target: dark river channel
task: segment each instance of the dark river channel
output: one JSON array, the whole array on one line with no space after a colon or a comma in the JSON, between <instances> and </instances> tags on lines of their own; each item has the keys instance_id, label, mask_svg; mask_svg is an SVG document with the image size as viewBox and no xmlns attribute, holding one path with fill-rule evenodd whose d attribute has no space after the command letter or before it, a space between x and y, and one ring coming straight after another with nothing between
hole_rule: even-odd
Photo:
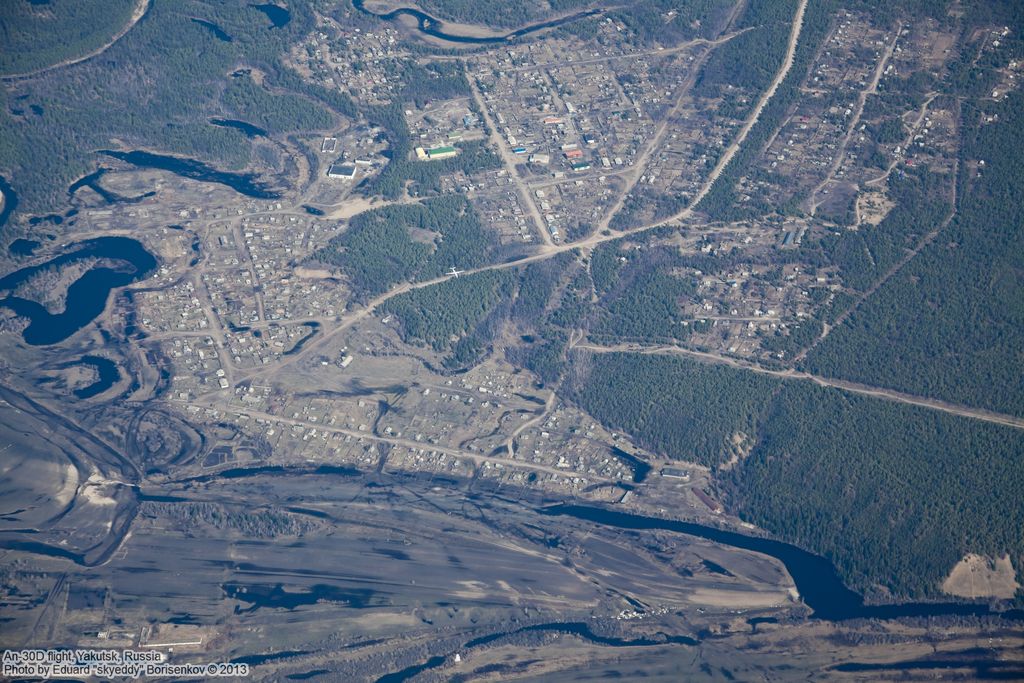
<instances>
[{"instance_id":1,"label":"dark river channel","mask_svg":"<svg viewBox=\"0 0 1024 683\"><path fill-rule=\"evenodd\" d=\"M2 176L0 178L0 191L3 195L3 204L0 210L0 229L2 229L17 206L18 201L17 196L13 189Z\"/></svg>"},{"instance_id":2,"label":"dark river channel","mask_svg":"<svg viewBox=\"0 0 1024 683\"><path fill-rule=\"evenodd\" d=\"M249 138L263 137L267 137L267 131L255 125L242 120L232 119L212 118L209 122L217 127L230 128L240 131Z\"/></svg>"},{"instance_id":3,"label":"dark river channel","mask_svg":"<svg viewBox=\"0 0 1024 683\"><path fill-rule=\"evenodd\" d=\"M116 363L108 358L92 355L85 355L74 365L88 365L95 369L97 376L97 380L85 387L73 391L74 395L81 399L87 399L102 393L111 387L119 380L120 376Z\"/></svg>"},{"instance_id":4,"label":"dark river channel","mask_svg":"<svg viewBox=\"0 0 1024 683\"><path fill-rule=\"evenodd\" d=\"M442 30L443 22L417 9L411 8L401 8L388 12L379 14L368 10L365 6L365 0L352 0L354 6L357 10L386 21L392 21L403 15L413 17L417 22L419 32L450 42L470 44L491 44L507 42L534 32L556 27L593 15L600 14L602 10L588 10L564 17L530 25L504 35L488 37L475 37L447 32Z\"/></svg>"},{"instance_id":5,"label":"dark river channel","mask_svg":"<svg viewBox=\"0 0 1024 683\"><path fill-rule=\"evenodd\" d=\"M120 160L140 168L149 168L167 171L183 177L202 182L218 183L229 187L246 196L258 199L278 199L282 195L260 180L257 175L252 173L239 173L220 171L202 162L188 158L157 154L138 150L126 152L107 150L100 150L101 154Z\"/></svg>"},{"instance_id":6,"label":"dark river channel","mask_svg":"<svg viewBox=\"0 0 1024 683\"><path fill-rule=\"evenodd\" d=\"M111 236L80 242L71 250L44 263L20 269L0 279L0 291L6 292L0 304L31 321L23 332L24 341L31 345L48 345L63 341L90 323L104 311L110 291L144 279L156 268L157 260L138 241L125 237ZM54 269L91 257L114 260L118 265L94 267L87 271L68 287L65 310L59 313L51 313L42 305L32 300L15 296L10 292L30 278L48 269Z\"/></svg>"},{"instance_id":7,"label":"dark river channel","mask_svg":"<svg viewBox=\"0 0 1024 683\"><path fill-rule=\"evenodd\" d=\"M291 20L291 14L289 10L284 7L270 3L262 4L250 4L251 7L260 11L271 21L271 28L280 28L288 24Z\"/></svg>"},{"instance_id":8,"label":"dark river channel","mask_svg":"<svg viewBox=\"0 0 1024 683\"><path fill-rule=\"evenodd\" d=\"M887 605L865 605L863 597L845 586L832 563L828 559L813 554L788 543L683 521L647 517L594 507L574 505L559 505L540 510L542 514L572 517L604 526L634 530L658 529L672 531L702 538L726 545L771 556L782 562L791 576L803 600L813 611L814 618L838 621L861 618L874 619L892 619L910 617L968 616L999 616L1015 620L1024 620L1024 610L994 611L987 604L965 603L907 603Z\"/></svg>"},{"instance_id":9,"label":"dark river channel","mask_svg":"<svg viewBox=\"0 0 1024 683\"><path fill-rule=\"evenodd\" d=\"M1013 620L1024 620L1024 610L994 611L987 605L963 603L907 603L891 605L865 605L862 596L850 590L843 584L831 562L787 543L715 528L694 523L641 516L596 507L573 505L558 505L540 509L542 515L565 516L608 527L632 530L660 529L695 536L722 544L771 556L781 561L790 573L803 600L814 611L813 618L837 621L861 618L892 619L907 617L975 616L998 616ZM582 622L556 623L537 624L486 635L468 641L461 646L464 650L493 642L503 638L531 632L553 632L573 634L588 641L611 647L631 647L667 644L698 645L699 641L691 637L660 634L656 638L646 637L628 639L602 635L593 631L589 624ZM410 679L425 671L443 666L448 658L437 655L419 663L380 677L376 683L399 683ZM868 671L853 664L849 671ZM921 669L933 668L926 663L916 665Z\"/></svg>"}]
</instances>

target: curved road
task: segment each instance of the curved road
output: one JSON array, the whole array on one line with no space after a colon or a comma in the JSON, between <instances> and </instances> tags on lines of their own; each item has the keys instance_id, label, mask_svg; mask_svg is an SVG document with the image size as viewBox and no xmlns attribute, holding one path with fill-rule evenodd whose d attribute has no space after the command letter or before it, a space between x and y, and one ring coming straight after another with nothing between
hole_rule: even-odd
<instances>
[{"instance_id":1,"label":"curved road","mask_svg":"<svg viewBox=\"0 0 1024 683\"><path fill-rule=\"evenodd\" d=\"M802 27L808 0L800 0L795 16L784 61L768 89L763 93L734 140L722 156L689 206L675 215L656 222L616 233L606 235L597 233L586 239L571 243L558 245L545 245L535 254L508 262L464 270L463 277L485 271L514 268L550 258L567 251L589 249L602 243L618 239L625 235L641 233L691 216L696 205L707 195L726 167L735 155L758 120L766 105L791 70ZM371 315L377 307L394 297L412 290L443 283L454 276L447 275L425 281L402 284L368 302L365 307L340 320L332 330L327 331L315 342L306 346L303 351L274 366L268 366L247 375L242 374L241 379L263 376L278 371L299 360L306 358L325 345L341 332Z\"/></svg>"},{"instance_id":2,"label":"curved road","mask_svg":"<svg viewBox=\"0 0 1024 683\"><path fill-rule=\"evenodd\" d=\"M150 9L152 0L138 0L129 22L104 44L95 50L83 56L67 59L52 65L31 71L18 74L9 74L0 76L0 80L17 80L29 78L62 68L83 62L103 53L130 31Z\"/></svg>"},{"instance_id":3,"label":"curved road","mask_svg":"<svg viewBox=\"0 0 1024 683\"><path fill-rule=\"evenodd\" d=\"M639 233L690 217L699 203L709 192L757 122L764 109L792 68L808 0L801 0L796 12L784 61L768 89L764 92L734 140L714 168L689 206L671 217L622 232L603 235L599 233L578 242L559 245L545 245L535 254L504 263L494 264L466 270L464 276L486 271L510 269L547 259L567 251L590 248L626 235ZM579 345L575 347L597 352L632 351L647 353L670 353L690 356L721 364L788 379L801 379L859 394L937 410L956 415L1024 430L1024 419L1013 416L969 407L844 380L824 377L796 370L775 370L726 356L676 347L640 347L629 345L610 347ZM413 290L437 285L453 278L449 274L434 279L413 283L404 283L368 302L366 306L338 322L336 326L300 352L276 365L243 375L243 380L274 373L299 360L307 357L330 342L336 335L373 314L376 308L394 297Z\"/></svg>"}]
</instances>

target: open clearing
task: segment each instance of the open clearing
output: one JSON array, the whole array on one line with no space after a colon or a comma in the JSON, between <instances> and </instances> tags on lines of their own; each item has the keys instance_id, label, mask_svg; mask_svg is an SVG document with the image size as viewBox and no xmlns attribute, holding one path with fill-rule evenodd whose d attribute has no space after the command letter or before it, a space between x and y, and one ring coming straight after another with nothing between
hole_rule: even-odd
<instances>
[{"instance_id":1,"label":"open clearing","mask_svg":"<svg viewBox=\"0 0 1024 683\"><path fill-rule=\"evenodd\" d=\"M1015 578L1015 570L1008 554L996 559L971 553L963 558L953 569L947 579L943 582L942 589L947 594L968 598L996 598L1011 599L1020 587Z\"/></svg>"}]
</instances>

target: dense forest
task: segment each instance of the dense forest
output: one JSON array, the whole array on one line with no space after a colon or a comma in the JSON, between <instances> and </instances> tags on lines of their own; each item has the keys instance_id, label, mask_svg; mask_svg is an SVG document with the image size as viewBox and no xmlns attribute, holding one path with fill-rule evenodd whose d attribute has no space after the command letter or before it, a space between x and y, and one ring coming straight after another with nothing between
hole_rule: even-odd
<instances>
[{"instance_id":1,"label":"dense forest","mask_svg":"<svg viewBox=\"0 0 1024 683\"><path fill-rule=\"evenodd\" d=\"M191 157L226 168L239 169L248 163L253 143L240 131L208 124L209 117L245 115L262 127L283 130L332 127L335 116L355 116L356 109L346 95L308 83L281 61L289 46L299 41L313 26L313 16L307 1L290 2L291 22L273 29L262 12L245 4L186 1L153 3L143 20L98 57L33 79L11 82L0 94L0 174L9 179L27 213L54 209L64 198L69 183L90 171L96 163L94 150L109 147L112 138L126 145ZM77 11L113 12L123 3L80 3L50 2L45 11L57 13L74 3ZM265 88L255 86L238 66L260 69ZM41 44L53 46L43 27L32 24L43 33L33 38ZM208 25L224 34L220 38Z\"/></svg>"},{"instance_id":2,"label":"dense forest","mask_svg":"<svg viewBox=\"0 0 1024 683\"><path fill-rule=\"evenodd\" d=\"M621 270L627 260L618 241L614 241L598 245L591 251L590 270L595 292L599 296L604 295L618 279Z\"/></svg>"},{"instance_id":3,"label":"dense forest","mask_svg":"<svg viewBox=\"0 0 1024 683\"><path fill-rule=\"evenodd\" d=\"M752 451L736 468L719 470L720 486L732 508L773 533L833 559L850 585L877 598L936 597L945 574L969 551L995 556L1009 551L1018 569L1024 561L1024 471L1017 461L1024 448L1021 432L924 409L818 388L809 383L760 378L761 387L737 389L733 382L748 373L720 367L712 388L731 398L744 393L750 403L722 407L720 396L701 393L709 368L683 369L687 362L671 358L573 352L568 395L610 428L624 430L657 454L720 466L731 451L723 436L735 431L751 436ZM989 101L996 65L977 59L974 45L954 63L948 83L913 76L868 101L866 117L883 122L870 132L879 141L903 139L899 113L919 106L926 92L940 87L963 96L963 141L959 179L911 167L892 175L887 192L896 205L881 224L868 230L834 233L800 248L800 258L819 267L835 266L845 290L810 289L815 317L787 320L787 333L764 334L762 348L789 357L814 341L822 330L907 256L913 246L951 214L950 187L959 182L959 207L954 221L810 355L807 366L811 371L1002 411L1024 414L1024 387L1019 380L1024 354L1022 205L1024 170L1013 150L1024 149L1024 98L1018 92L999 102ZM594 249L590 270L600 305L592 315L591 339L612 341L634 328L646 342L668 332L672 297L686 297L685 279L665 280L668 265L609 244ZM794 67L741 149L700 208L721 220L797 210L795 206L743 206L732 192L737 179L746 174L795 101L798 86L829 27L836 3L810 3ZM757 70L731 75L710 60L701 87L759 75ZM908 8L864 2L891 21ZM921 10L920 16L943 14L934 4Z\"/></svg>"},{"instance_id":4,"label":"dense forest","mask_svg":"<svg viewBox=\"0 0 1024 683\"><path fill-rule=\"evenodd\" d=\"M795 11L797 4L796 0L751 0L736 24L736 29L744 31L711 53L699 77L696 90L700 95L712 97L722 95L725 90L738 87L757 92L763 92L772 80L784 57Z\"/></svg>"},{"instance_id":5,"label":"dense forest","mask_svg":"<svg viewBox=\"0 0 1024 683\"><path fill-rule=\"evenodd\" d=\"M876 598L937 597L940 583L968 551L996 556L1009 552L1018 568L1024 560L1024 511L1018 503L1024 493L1024 470L1017 461L1024 448L1021 431L952 416L941 412L853 395L801 381L786 381L731 368L664 355L573 353L566 395L610 429L624 431L655 454L717 468L716 480L732 509L775 535L833 559L847 584ZM722 467L736 456L738 465Z\"/></svg>"},{"instance_id":6,"label":"dense forest","mask_svg":"<svg viewBox=\"0 0 1024 683\"><path fill-rule=\"evenodd\" d=\"M584 369L573 371L585 377L569 389L571 398L609 428L627 432L642 446L666 457L716 467L726 462L756 435L777 381L761 375L665 355L617 354L592 354L575 351L572 362Z\"/></svg>"},{"instance_id":7,"label":"dense forest","mask_svg":"<svg viewBox=\"0 0 1024 683\"><path fill-rule=\"evenodd\" d=\"M641 267L631 272L627 282L609 295L592 328L593 338L621 338L665 341L685 338L690 332L689 324L681 319L680 301L685 297L691 297L695 290L692 282L655 268Z\"/></svg>"},{"instance_id":8,"label":"dense forest","mask_svg":"<svg viewBox=\"0 0 1024 683\"><path fill-rule=\"evenodd\" d=\"M497 329L486 324L498 305L509 301L516 277L511 271L487 271L452 279L436 285L410 291L387 301L382 307L383 312L395 315L398 319L403 339L428 345L436 351L452 351L443 364L451 370L473 364L490 343ZM494 315L495 322L504 315Z\"/></svg>"},{"instance_id":9,"label":"dense forest","mask_svg":"<svg viewBox=\"0 0 1024 683\"><path fill-rule=\"evenodd\" d=\"M503 0L421 0L418 4L424 11L439 19L471 24L475 24L498 29L518 28L526 24L539 22L561 13L582 8L589 4L588 0L521 0L514 2Z\"/></svg>"},{"instance_id":10,"label":"dense forest","mask_svg":"<svg viewBox=\"0 0 1024 683\"><path fill-rule=\"evenodd\" d=\"M1024 388L1019 379L1024 362L1024 260L1024 160L1006 151L1024 149L1024 96L1016 92L1003 102L985 102L984 116L998 115L995 123L984 123L981 109L965 105L964 160L985 160L985 168L970 173L960 194L958 214L952 224L871 297L807 359L807 367L816 372L1024 416Z\"/></svg>"},{"instance_id":11,"label":"dense forest","mask_svg":"<svg viewBox=\"0 0 1024 683\"><path fill-rule=\"evenodd\" d=\"M103 46L131 20L133 10L137 4L136 0L49 0L45 3L29 0L5 0L0 7L0 75L25 73L48 67L65 60L82 57Z\"/></svg>"},{"instance_id":12,"label":"dense forest","mask_svg":"<svg viewBox=\"0 0 1024 683\"><path fill-rule=\"evenodd\" d=\"M506 348L506 357L513 364L525 367L538 376L543 383L554 385L558 383L563 372L569 331L560 327L553 321L560 316L560 305L565 298L579 296L572 284L579 285L580 264L575 253L564 253L554 258L531 264L521 270L520 286L510 312L511 320L522 334L518 345L511 345ZM571 276L571 282L562 289L561 285L567 276ZM561 288L561 295L555 298Z\"/></svg>"},{"instance_id":13,"label":"dense forest","mask_svg":"<svg viewBox=\"0 0 1024 683\"><path fill-rule=\"evenodd\" d=\"M397 282L438 277L454 266L463 269L482 265L490 260L496 250L491 237L484 229L475 210L468 200L459 195L446 195L421 202L384 207L359 214L351 219L347 229L315 254L314 259L340 269L346 275L355 294L362 299L386 291Z\"/></svg>"},{"instance_id":14,"label":"dense forest","mask_svg":"<svg viewBox=\"0 0 1024 683\"><path fill-rule=\"evenodd\" d=\"M406 292L382 304L404 340L441 353L444 371L459 371L479 361L499 336L512 329L505 355L612 429L622 431L659 456L708 465L731 508L770 532L833 559L849 585L878 597L935 596L939 582L964 553L1011 554L1018 569L1024 562L1024 469L1018 461L1024 450L1021 431L676 356L589 352L569 347L580 329L594 342L680 342L700 323L683 319L681 304L696 302L700 277L737 265L728 255L688 254L654 241L664 234L654 231L619 241L514 268L470 274ZM415 162L404 107L470 94L462 67L455 61L427 65L396 59L388 78L402 85L394 102L381 106L358 105L342 93L308 84L281 57L313 28L312 0L289 1L291 21L275 28L252 6L186 0L154 3L145 19L99 58L36 80L12 81L0 94L0 173L10 179L29 213L63 200L68 183L87 172L110 139L238 169L248 164L253 143L237 130L208 124L212 115L238 117L275 135L332 129L342 117L363 117L387 136L391 161L361 191L403 202L359 214L313 258L340 271L358 301L365 302L399 284L502 261L504 253L466 197L439 194L442 175L501 167L499 156L483 142L461 143L457 157L437 162ZM761 346L785 360L808 346L950 214L950 185L958 187L957 213L948 226L811 352L803 367L812 372L1024 416L1024 232L1024 161L1014 151L1024 149L1024 95L991 101L992 66L963 53L944 84L911 77L867 102L871 138L889 145L902 137L901 113L941 86L961 101L962 148L958 179L911 168L893 174L886 191L896 206L876 228L833 232L790 253L817 267L833 266L844 289L810 288L815 317L787 318L785 332L762 332ZM1 71L27 70L95 48L125 23L134 3L52 0L39 11L74 28L11 19L28 4L11 0L0 9ZM836 0L810 2L792 69L739 150L698 208L717 221L793 212L797 207L738 202L734 191L788 115L839 6ZM720 97L730 86L763 93L782 60L797 1L749 0L734 27L751 29L714 51L700 75L698 93ZM720 0L642 0L560 29L581 36L609 16L641 43L666 43L710 34L731 3ZM585 6L580 0L483 1L423 0L421 7L446 19L512 27ZM889 22L901 11L941 17L944 3L852 0ZM662 217L681 208L684 197L636 195ZM71 38L62 45L39 36L57 30ZM628 203L618 219L627 224L635 206ZM783 255L770 249L758 265Z\"/></svg>"},{"instance_id":15,"label":"dense forest","mask_svg":"<svg viewBox=\"0 0 1024 683\"><path fill-rule=\"evenodd\" d=\"M809 3L804 15L804 21L791 69L763 110L756 125L751 129L744 142L725 168L716 183L700 202L698 208L717 220L735 220L775 210L780 207L752 207L741 205L735 194L735 185L748 171L774 133L781 125L799 94L799 89L809 70L821 44L828 32L837 4L836 0L823 0ZM790 6L788 26L792 28L792 19L796 3L766 3L752 5L748 13L764 6L764 12L775 12L767 5ZM758 72L768 69L774 74L782 63L784 51L778 51L773 66L760 67ZM715 60L709 60L702 77L707 78L708 71L715 73ZM738 59L761 60L762 55L754 54ZM786 40L789 33L787 29L782 40ZM774 24L781 37L782 29Z\"/></svg>"},{"instance_id":16,"label":"dense forest","mask_svg":"<svg viewBox=\"0 0 1024 683\"><path fill-rule=\"evenodd\" d=\"M223 91L221 102L226 112L237 118L256 125L272 134L299 131L312 131L329 129L334 121L331 113L322 105L313 100L298 96L272 94L266 89L258 85L247 75L241 74L233 79Z\"/></svg>"},{"instance_id":17,"label":"dense forest","mask_svg":"<svg viewBox=\"0 0 1024 683\"><path fill-rule=\"evenodd\" d=\"M706 329L706 321L692 319L692 314L684 314L684 307L698 303L698 271L708 276L737 264L736 255L682 254L679 249L658 243L665 235L656 230L632 239L646 242L624 251L621 241L609 242L595 249L590 260L590 272L597 301L586 314L591 339L605 343L623 341L673 343L685 340L695 331ZM771 259L775 253L768 253L766 258Z\"/></svg>"},{"instance_id":18,"label":"dense forest","mask_svg":"<svg viewBox=\"0 0 1024 683\"><path fill-rule=\"evenodd\" d=\"M546 312L555 290L563 276L571 266L574 256L570 253L564 253L550 259L530 264L523 270L522 283L512 313L514 319L522 325L530 325L541 319Z\"/></svg>"},{"instance_id":19,"label":"dense forest","mask_svg":"<svg viewBox=\"0 0 1024 683\"><path fill-rule=\"evenodd\" d=\"M950 212L949 195L953 180L947 176L936 174L922 168L907 170L891 179L888 188L888 195L896 204L879 225L869 230L851 230L826 235L818 245L827 261L837 266L844 285L855 290L867 290L897 264L925 233L940 226Z\"/></svg>"},{"instance_id":20,"label":"dense forest","mask_svg":"<svg viewBox=\"0 0 1024 683\"><path fill-rule=\"evenodd\" d=\"M1024 439L1022 431L957 417L936 411L852 395L802 382L788 382L761 423L761 437L750 456L721 479L733 508L742 516L781 537L833 559L848 585L882 599L892 596L935 597L942 579L968 551L997 557L1009 551L1017 568L1024 558L1024 469L1019 465Z\"/></svg>"}]
</instances>

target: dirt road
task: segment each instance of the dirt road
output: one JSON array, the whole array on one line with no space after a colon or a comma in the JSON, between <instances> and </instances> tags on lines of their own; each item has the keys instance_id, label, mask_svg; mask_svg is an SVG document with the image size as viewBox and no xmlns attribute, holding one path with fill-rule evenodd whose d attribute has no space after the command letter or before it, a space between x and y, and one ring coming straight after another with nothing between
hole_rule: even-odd
<instances>
[{"instance_id":1,"label":"dirt road","mask_svg":"<svg viewBox=\"0 0 1024 683\"><path fill-rule=\"evenodd\" d=\"M242 409L232 405L233 412L273 422L306 428L339 435L416 450L435 451L453 457L470 460L479 466L485 463L500 464L506 467L525 469L564 477L572 471L508 457L487 455L466 451L448 446L374 434L367 432L307 422L300 420L249 409ZM599 476L587 475L590 480L612 481ZM217 405L211 402L209 406L213 407Z\"/></svg>"},{"instance_id":2,"label":"dirt road","mask_svg":"<svg viewBox=\"0 0 1024 683\"><path fill-rule=\"evenodd\" d=\"M711 352L704 352L676 346L664 345L653 346L634 344L623 344L604 346L582 343L576 344L574 348L596 353L636 353L650 355L677 355L690 357L704 362L723 365L789 380L811 381L820 386L836 388L853 393L935 410L963 417L980 420L1024 430L1024 418L978 409L905 393L894 390L838 379L824 377L793 369L779 370L768 368L755 363Z\"/></svg>"},{"instance_id":3,"label":"dirt road","mask_svg":"<svg viewBox=\"0 0 1024 683\"><path fill-rule=\"evenodd\" d=\"M888 63L895 51L900 31L896 31L895 35L886 48L878 62L872 78L868 85L859 93L857 107L851 118L843 139L835 153L828 172L823 180L813 189L808 198L809 213L814 216L822 200L817 200L818 196L833 179L843 163L849 143L856 133L856 128L861 119L868 96L877 92L878 85Z\"/></svg>"},{"instance_id":4,"label":"dirt road","mask_svg":"<svg viewBox=\"0 0 1024 683\"><path fill-rule=\"evenodd\" d=\"M130 31L150 9L152 0L138 0L129 22L103 45L88 54L75 58L67 59L52 65L31 71L18 74L11 74L0 76L0 81L24 79L83 62L103 53Z\"/></svg>"},{"instance_id":5,"label":"dirt road","mask_svg":"<svg viewBox=\"0 0 1024 683\"><path fill-rule=\"evenodd\" d=\"M824 326L821 335L811 344L799 352L793 359L793 363L799 363L815 348L827 338L831 332L836 329L855 313L858 309L884 285L900 272L914 258L946 229L957 215L958 197L959 158L960 151L958 147L952 171L951 206L950 211L946 218L923 236L913 248L907 252L904 256L858 297L856 301L837 317L833 324ZM960 119L959 103L956 118Z\"/></svg>"},{"instance_id":6,"label":"dirt road","mask_svg":"<svg viewBox=\"0 0 1024 683\"><path fill-rule=\"evenodd\" d=\"M693 214L694 210L710 191L714 184L734 157L753 128L757 124L764 109L783 82L792 68L802 29L804 16L809 0L800 0L794 19L783 64L767 90L764 92L732 143L727 149L690 205L678 213L655 224L644 228L656 227L687 218Z\"/></svg>"},{"instance_id":7,"label":"dirt road","mask_svg":"<svg viewBox=\"0 0 1024 683\"><path fill-rule=\"evenodd\" d=\"M538 235L546 246L552 246L553 242L547 226L528 188L517 170L516 159L498 130L490 116L488 108L481 94L474 78L467 72L466 78L470 86L474 100L490 133L491 144L497 149L503 163L520 196L520 201L523 207L531 217Z\"/></svg>"},{"instance_id":8,"label":"dirt road","mask_svg":"<svg viewBox=\"0 0 1024 683\"><path fill-rule=\"evenodd\" d=\"M762 95L748 117L736 138L722 156L689 207L674 216L649 224L618 233L602 234L598 232L588 238L568 244L545 244L535 254L504 263L488 265L466 270L464 276L486 271L516 268L556 256L561 253L578 249L587 250L602 243L618 239L624 235L641 233L692 216L695 207L707 194L741 146L749 132L757 122L765 107L791 69L803 24L803 17L809 0L801 0L796 12L788 43L786 56L770 87ZM308 345L300 352L279 363L248 374L239 373L240 377L249 378L278 372L289 365L306 358L325 346L341 332L373 314L374 309L392 298L409 291L442 283L454 276L446 275L426 281L402 284L368 302L366 307L350 314L337 322L332 330L324 329L324 334L313 343ZM474 97L480 97L471 78L474 90ZM487 116L488 125L496 132Z\"/></svg>"},{"instance_id":9,"label":"dirt road","mask_svg":"<svg viewBox=\"0 0 1024 683\"><path fill-rule=\"evenodd\" d=\"M637 159L632 168L625 187L614 204L609 209L595 230L598 234L607 228L614 217L622 208L629 195L636 186L646 169L652 155L662 142L669 126L675 118L686 94L692 90L701 71L712 50L707 50L692 66L691 73L681 86L674 103ZM721 36L715 40L695 41L685 44L687 47L701 43L713 48L725 43L748 30L744 29ZM732 24L745 2L737 2L733 9L728 20L728 25ZM660 52L662 54L678 51L680 47Z\"/></svg>"},{"instance_id":10,"label":"dirt road","mask_svg":"<svg viewBox=\"0 0 1024 683\"><path fill-rule=\"evenodd\" d=\"M542 408L535 416L519 425L510 435L506 443L506 447L510 458L515 458L515 441L519 435L529 428L541 423L554 407L556 398L556 391L551 391Z\"/></svg>"}]
</instances>

